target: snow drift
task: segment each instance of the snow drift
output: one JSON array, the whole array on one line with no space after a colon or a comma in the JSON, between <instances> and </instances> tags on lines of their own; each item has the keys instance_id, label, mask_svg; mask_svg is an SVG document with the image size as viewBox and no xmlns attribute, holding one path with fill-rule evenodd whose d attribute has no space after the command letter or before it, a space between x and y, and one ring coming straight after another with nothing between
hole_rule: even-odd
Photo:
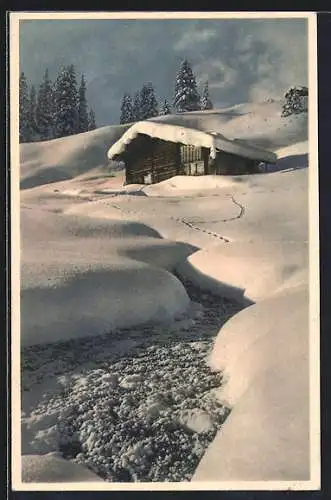
<instances>
[{"instance_id":1,"label":"snow drift","mask_svg":"<svg viewBox=\"0 0 331 500\"><path fill-rule=\"evenodd\" d=\"M161 267L172 269L177 261L193 251L193 247L160 240L156 232L144 225L127 221L102 220L54 214L30 208L22 211L21 222L22 226L21 301L21 339L22 345L57 341L103 333L119 328L149 322L169 321L188 307L190 301L182 284L169 272Z\"/></svg>"},{"instance_id":2,"label":"snow drift","mask_svg":"<svg viewBox=\"0 0 331 500\"><path fill-rule=\"evenodd\" d=\"M284 362L281 366L275 365L267 369L251 383L248 389L236 404L234 409L210 446L201 461L191 481L308 481L310 477L310 454L308 398L309 388L307 356L305 354Z\"/></svg>"},{"instance_id":3,"label":"snow drift","mask_svg":"<svg viewBox=\"0 0 331 500\"><path fill-rule=\"evenodd\" d=\"M281 367L283 363L298 356L308 355L308 326L309 322L308 309L309 296L307 286L291 287L285 292L264 300L245 309L233 317L224 325L216 339L213 350L209 359L209 364L213 370L222 370L226 382L219 391L219 397L230 406L234 405L256 377L263 376L264 371L275 365ZM270 318L272 314L277 314L278 322L271 322ZM307 366L306 374L308 378L309 371Z\"/></svg>"},{"instance_id":4,"label":"snow drift","mask_svg":"<svg viewBox=\"0 0 331 500\"><path fill-rule=\"evenodd\" d=\"M299 284L308 282L308 247L306 243L295 242L286 241L265 241L261 242L251 241L238 241L230 242L226 245L216 245L202 250L191 255L177 267L178 272L196 283L203 289L208 290L217 295L240 301L258 301L282 290Z\"/></svg>"},{"instance_id":5,"label":"snow drift","mask_svg":"<svg viewBox=\"0 0 331 500\"><path fill-rule=\"evenodd\" d=\"M50 453L43 455L22 455L22 482L27 483L45 483L68 482L102 482L102 479L93 472L87 468L64 459L57 453Z\"/></svg>"},{"instance_id":6,"label":"snow drift","mask_svg":"<svg viewBox=\"0 0 331 500\"><path fill-rule=\"evenodd\" d=\"M252 481L297 481L310 479L310 424L309 417L308 294L306 288L299 288L281 296L263 301L246 309L230 320L218 336L210 362L215 368L224 367L227 383L218 391L218 398L235 407L202 459L192 480L197 481L215 480L220 481L243 480ZM277 322L270 319L277 317Z\"/></svg>"},{"instance_id":7,"label":"snow drift","mask_svg":"<svg viewBox=\"0 0 331 500\"><path fill-rule=\"evenodd\" d=\"M89 172L90 177L101 172L105 177L110 170L115 170L119 167L114 163L111 165L108 164L106 153L112 143L118 140L119 138L128 127L127 125L103 127L89 132L43 142L21 144L20 149L20 175L21 179L20 186L23 189L31 188L38 185L57 182L63 180L67 180ZM92 172L99 169L99 172Z\"/></svg>"}]
</instances>

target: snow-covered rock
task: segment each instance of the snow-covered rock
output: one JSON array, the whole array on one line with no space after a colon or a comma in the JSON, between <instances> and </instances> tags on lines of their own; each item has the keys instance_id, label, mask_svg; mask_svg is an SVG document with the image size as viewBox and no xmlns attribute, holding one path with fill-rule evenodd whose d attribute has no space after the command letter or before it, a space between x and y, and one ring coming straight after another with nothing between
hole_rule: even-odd
<instances>
[{"instance_id":1,"label":"snow-covered rock","mask_svg":"<svg viewBox=\"0 0 331 500\"><path fill-rule=\"evenodd\" d=\"M185 409L180 412L179 418L179 422L186 427L191 430L199 434L204 434L202 433L208 432L213 429L213 421L209 414L205 411L198 408L191 409Z\"/></svg>"},{"instance_id":2,"label":"snow-covered rock","mask_svg":"<svg viewBox=\"0 0 331 500\"><path fill-rule=\"evenodd\" d=\"M60 457L58 453L50 453L43 455L22 455L22 481L25 483L42 483L73 482L102 482L102 479L93 472L85 467L64 459Z\"/></svg>"}]
</instances>

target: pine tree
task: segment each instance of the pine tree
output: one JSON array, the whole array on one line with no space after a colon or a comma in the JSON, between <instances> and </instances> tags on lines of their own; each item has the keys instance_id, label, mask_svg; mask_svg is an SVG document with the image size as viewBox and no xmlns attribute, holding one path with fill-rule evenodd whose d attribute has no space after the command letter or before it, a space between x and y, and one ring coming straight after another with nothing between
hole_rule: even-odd
<instances>
[{"instance_id":1,"label":"pine tree","mask_svg":"<svg viewBox=\"0 0 331 500\"><path fill-rule=\"evenodd\" d=\"M88 126L87 130L93 130L97 128L96 123L95 113L94 112L92 108L90 108L88 115Z\"/></svg>"},{"instance_id":2,"label":"pine tree","mask_svg":"<svg viewBox=\"0 0 331 500\"><path fill-rule=\"evenodd\" d=\"M130 123L134 121L133 110L131 94L125 93L122 99L121 108L120 124Z\"/></svg>"},{"instance_id":3,"label":"pine tree","mask_svg":"<svg viewBox=\"0 0 331 500\"><path fill-rule=\"evenodd\" d=\"M282 109L282 116L284 117L289 116L293 114L297 114L308 111L308 88L304 86L292 86L285 94L284 99L284 103Z\"/></svg>"},{"instance_id":4,"label":"pine tree","mask_svg":"<svg viewBox=\"0 0 331 500\"><path fill-rule=\"evenodd\" d=\"M63 67L58 76L55 83L55 133L56 137L62 137L72 135L78 133L78 98L76 74L74 65L69 65L71 66Z\"/></svg>"},{"instance_id":5,"label":"pine tree","mask_svg":"<svg viewBox=\"0 0 331 500\"><path fill-rule=\"evenodd\" d=\"M31 133L29 119L29 88L27 79L24 73L21 72L19 80L19 138L20 142L29 142L31 137Z\"/></svg>"},{"instance_id":6,"label":"pine tree","mask_svg":"<svg viewBox=\"0 0 331 500\"><path fill-rule=\"evenodd\" d=\"M30 134L30 141L35 141L39 139L39 132L37 124L37 117L36 112L37 108L36 91L34 85L32 85L30 89L29 105L28 112L28 118Z\"/></svg>"},{"instance_id":7,"label":"pine tree","mask_svg":"<svg viewBox=\"0 0 331 500\"><path fill-rule=\"evenodd\" d=\"M179 71L176 78L175 89L175 94L174 98L173 105L177 112L194 111L200 109L200 97L197 88L196 80L190 65L186 58L182 63Z\"/></svg>"},{"instance_id":8,"label":"pine tree","mask_svg":"<svg viewBox=\"0 0 331 500\"><path fill-rule=\"evenodd\" d=\"M204 86L202 95L200 101L200 109L203 110L208 110L213 109L213 105L211 99L210 101L209 92L209 88L208 81L206 81Z\"/></svg>"},{"instance_id":9,"label":"pine tree","mask_svg":"<svg viewBox=\"0 0 331 500\"><path fill-rule=\"evenodd\" d=\"M158 116L158 103L156 99L154 89L152 83L149 82L142 87L140 94L140 119L145 120L152 117Z\"/></svg>"},{"instance_id":10,"label":"pine tree","mask_svg":"<svg viewBox=\"0 0 331 500\"><path fill-rule=\"evenodd\" d=\"M169 104L167 100L168 99L165 99L163 104L161 108L160 115L166 115L171 114L171 109Z\"/></svg>"},{"instance_id":11,"label":"pine tree","mask_svg":"<svg viewBox=\"0 0 331 500\"><path fill-rule=\"evenodd\" d=\"M78 93L78 132L83 132L87 131L89 126L87 102L86 97L86 83L84 75L84 73L81 78L81 81Z\"/></svg>"},{"instance_id":12,"label":"pine tree","mask_svg":"<svg viewBox=\"0 0 331 500\"><path fill-rule=\"evenodd\" d=\"M51 140L54 136L54 129L53 125L55 108L54 110L54 95L52 83L49 77L48 69L46 69L43 79L39 87L37 100L36 117L37 125L39 133L40 140Z\"/></svg>"},{"instance_id":13,"label":"pine tree","mask_svg":"<svg viewBox=\"0 0 331 500\"><path fill-rule=\"evenodd\" d=\"M137 91L134 96L133 103L133 115L134 121L138 121L141 119L140 100L140 93L141 92Z\"/></svg>"}]
</instances>

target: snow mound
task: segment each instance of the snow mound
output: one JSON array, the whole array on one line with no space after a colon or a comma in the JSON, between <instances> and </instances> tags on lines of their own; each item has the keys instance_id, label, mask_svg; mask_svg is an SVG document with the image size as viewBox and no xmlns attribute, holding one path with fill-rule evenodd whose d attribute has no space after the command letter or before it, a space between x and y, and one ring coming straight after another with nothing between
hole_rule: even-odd
<instances>
[{"instance_id":1,"label":"snow mound","mask_svg":"<svg viewBox=\"0 0 331 500\"><path fill-rule=\"evenodd\" d=\"M233 480L248 481L288 481L310 480L309 461L309 415L307 397L309 392L307 356L293 358L290 363L284 363L282 370L275 366L265 371L262 377L258 378L238 402L222 428L218 433L200 463L191 481L229 481Z\"/></svg>"},{"instance_id":2,"label":"snow mound","mask_svg":"<svg viewBox=\"0 0 331 500\"><path fill-rule=\"evenodd\" d=\"M258 242L254 241L237 241L213 246L199 251L191 255L177 267L178 272L198 285L203 289L208 290L217 295L238 300L247 299L255 302L267 297L287 287L297 285L308 281L308 245L302 242L280 241L264 241Z\"/></svg>"},{"instance_id":3,"label":"snow mound","mask_svg":"<svg viewBox=\"0 0 331 500\"><path fill-rule=\"evenodd\" d=\"M106 153L110 146L119 139L128 126L125 125L103 127L89 132L43 142L21 144L20 149L20 156L21 188L25 189L43 184L52 183L73 178L80 175L89 173L93 176L93 170L99 167L104 167L103 175L106 176L111 169L108 163ZM116 170L115 162L111 167Z\"/></svg>"},{"instance_id":4,"label":"snow mound","mask_svg":"<svg viewBox=\"0 0 331 500\"><path fill-rule=\"evenodd\" d=\"M58 273L54 280L54 271L57 263L50 262L44 267L42 275L36 276L36 284L22 291L21 298L21 342L23 346L46 342L51 342L101 334L117 329L150 322L154 323L171 321L175 316L186 310L189 305L189 300L184 288L176 278L166 271L130 261L119 261L102 265L90 262L91 270L87 271L70 257L70 265L68 270L61 263L58 269ZM43 278L49 282L40 283ZM69 274L74 267L74 275ZM32 267L29 274L33 275Z\"/></svg>"},{"instance_id":5,"label":"snow mound","mask_svg":"<svg viewBox=\"0 0 331 500\"><path fill-rule=\"evenodd\" d=\"M309 420L308 291L301 287L283 295L266 300L251 306L232 318L219 333L209 362L214 368L225 369L226 385L217 391L219 399L231 405L235 403L230 415L203 457L193 477L193 481L210 480L225 481L238 480L264 480L308 480L310 475L309 470Z\"/></svg>"},{"instance_id":6,"label":"snow mound","mask_svg":"<svg viewBox=\"0 0 331 500\"><path fill-rule=\"evenodd\" d=\"M23 346L58 341L110 332L115 329L151 322L168 322L188 308L190 300L181 282L166 270L174 268L179 259L183 258L193 251L193 247L161 240L156 232L145 225L133 222L104 220L55 214L31 208L22 211L21 315L21 341Z\"/></svg>"},{"instance_id":7,"label":"snow mound","mask_svg":"<svg viewBox=\"0 0 331 500\"><path fill-rule=\"evenodd\" d=\"M238 182L234 176L228 176L207 175L202 177L198 176L176 176L153 185L145 186L143 189L144 193L150 196L177 196L191 194L196 194L196 192L203 192L207 190L217 190L225 188L237 187Z\"/></svg>"},{"instance_id":8,"label":"snow mound","mask_svg":"<svg viewBox=\"0 0 331 500\"><path fill-rule=\"evenodd\" d=\"M233 406L240 398L253 381L264 376L266 370L275 366L279 367L298 356L308 356L308 326L309 322L308 305L308 291L307 287L292 288L285 293L268 299L245 309L228 321L221 330L217 337L208 363L212 369L223 371L225 382L219 390L219 398L229 406ZM271 322L270 317L277 317L277 321Z\"/></svg>"},{"instance_id":9,"label":"snow mound","mask_svg":"<svg viewBox=\"0 0 331 500\"><path fill-rule=\"evenodd\" d=\"M277 362L269 366L268 364L273 354L269 351L265 363L261 363L257 375L250 383L248 388L239 399L227 420L202 459L192 479L193 481L222 480L258 481L283 480L310 480L309 425L309 366L307 352L293 349L290 355L286 356L285 340L281 351L285 356L281 363ZM276 334L284 330L283 341L287 331L287 325L291 329L293 325L287 323L287 317L280 315L277 322L278 330ZM301 334L307 337L307 327ZM256 328L261 328L257 321ZM275 344L271 342L270 349Z\"/></svg>"},{"instance_id":10,"label":"snow mound","mask_svg":"<svg viewBox=\"0 0 331 500\"><path fill-rule=\"evenodd\" d=\"M22 455L22 481L25 483L44 483L67 482L102 482L102 479L93 472L87 468L62 458L56 453L50 453L43 455Z\"/></svg>"}]
</instances>

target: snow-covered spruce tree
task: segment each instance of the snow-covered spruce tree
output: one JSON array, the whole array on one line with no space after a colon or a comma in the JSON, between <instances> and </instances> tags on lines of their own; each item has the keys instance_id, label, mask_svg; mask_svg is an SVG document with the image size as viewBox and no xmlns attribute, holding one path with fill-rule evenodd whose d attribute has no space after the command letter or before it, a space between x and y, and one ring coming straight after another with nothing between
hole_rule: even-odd
<instances>
[{"instance_id":1,"label":"snow-covered spruce tree","mask_svg":"<svg viewBox=\"0 0 331 500\"><path fill-rule=\"evenodd\" d=\"M54 95L52 83L49 77L48 69L46 69L43 79L39 87L37 99L36 117L40 140L49 140L54 138L54 112L55 110Z\"/></svg>"},{"instance_id":2,"label":"snow-covered spruce tree","mask_svg":"<svg viewBox=\"0 0 331 500\"><path fill-rule=\"evenodd\" d=\"M39 139L39 132L37 122L37 117L36 113L37 107L37 102L35 86L33 84L30 89L29 104L28 113L28 117L30 133L30 140L31 142L40 140Z\"/></svg>"},{"instance_id":3,"label":"snow-covered spruce tree","mask_svg":"<svg viewBox=\"0 0 331 500\"><path fill-rule=\"evenodd\" d=\"M203 92L200 101L200 109L203 110L208 110L213 109L213 105L209 95L209 88L208 81L206 81L204 85Z\"/></svg>"},{"instance_id":4,"label":"snow-covered spruce tree","mask_svg":"<svg viewBox=\"0 0 331 500\"><path fill-rule=\"evenodd\" d=\"M160 111L160 115L166 115L171 114L171 109L169 104L166 98L163 103Z\"/></svg>"},{"instance_id":5,"label":"snow-covered spruce tree","mask_svg":"<svg viewBox=\"0 0 331 500\"><path fill-rule=\"evenodd\" d=\"M88 117L88 129L86 130L93 130L97 128L95 114L92 108L89 110Z\"/></svg>"},{"instance_id":6,"label":"snow-covered spruce tree","mask_svg":"<svg viewBox=\"0 0 331 500\"><path fill-rule=\"evenodd\" d=\"M141 119L140 104L140 93L141 92L137 91L134 96L133 101L133 118L136 122L140 120Z\"/></svg>"},{"instance_id":7,"label":"snow-covered spruce tree","mask_svg":"<svg viewBox=\"0 0 331 500\"><path fill-rule=\"evenodd\" d=\"M289 116L293 114L297 114L308 111L308 88L304 86L291 86L285 94L284 99L284 103L282 109L282 116L284 117Z\"/></svg>"},{"instance_id":8,"label":"snow-covered spruce tree","mask_svg":"<svg viewBox=\"0 0 331 500\"><path fill-rule=\"evenodd\" d=\"M83 132L87 131L89 126L88 115L88 111L86 95L86 83L85 79L84 74L82 74L81 81L78 93L78 132Z\"/></svg>"},{"instance_id":9,"label":"snow-covered spruce tree","mask_svg":"<svg viewBox=\"0 0 331 500\"><path fill-rule=\"evenodd\" d=\"M70 66L63 67L58 76L55 83L55 137L62 137L72 135L78 133L78 98L76 74L74 65L68 65Z\"/></svg>"},{"instance_id":10,"label":"snow-covered spruce tree","mask_svg":"<svg viewBox=\"0 0 331 500\"><path fill-rule=\"evenodd\" d=\"M140 119L145 120L152 117L158 116L159 112L158 111L158 103L156 99L154 89L152 84L153 83L149 82L143 85L140 94Z\"/></svg>"},{"instance_id":11,"label":"snow-covered spruce tree","mask_svg":"<svg viewBox=\"0 0 331 500\"><path fill-rule=\"evenodd\" d=\"M176 78L175 87L175 91L173 103L173 108L179 113L187 111L194 111L200 109L200 97L197 88L196 80L192 70L190 64L186 58L182 63Z\"/></svg>"},{"instance_id":12,"label":"snow-covered spruce tree","mask_svg":"<svg viewBox=\"0 0 331 500\"><path fill-rule=\"evenodd\" d=\"M29 142L31 138L31 132L29 118L29 87L27 79L24 73L25 72L21 72L19 80L19 138L20 142Z\"/></svg>"},{"instance_id":13,"label":"snow-covered spruce tree","mask_svg":"<svg viewBox=\"0 0 331 500\"><path fill-rule=\"evenodd\" d=\"M130 94L126 93L125 93L122 99L121 106L120 124L124 124L133 122L134 120L133 112L132 99Z\"/></svg>"}]
</instances>

